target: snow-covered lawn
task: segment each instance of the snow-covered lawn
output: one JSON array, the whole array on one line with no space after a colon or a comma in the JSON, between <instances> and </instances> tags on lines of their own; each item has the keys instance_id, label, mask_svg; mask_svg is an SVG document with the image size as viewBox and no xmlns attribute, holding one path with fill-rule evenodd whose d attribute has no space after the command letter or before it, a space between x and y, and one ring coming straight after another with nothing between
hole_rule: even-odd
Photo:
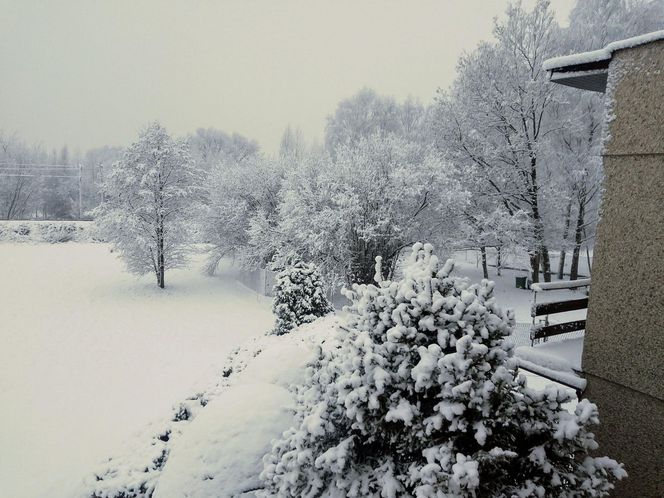
<instances>
[{"instance_id":1,"label":"snow-covered lawn","mask_svg":"<svg viewBox=\"0 0 664 498\"><path fill-rule=\"evenodd\" d=\"M133 435L151 421L168 415L173 405L212 382L231 348L273 327L269 301L239 285L228 267L215 278L204 277L199 271L200 261L195 261L191 269L167 272L167 290L158 290L151 277L137 279L125 273L122 266L106 245L72 243L55 245L0 244L0 496L16 498L69 497L73 488L102 459L121 452Z\"/></svg>"}]
</instances>

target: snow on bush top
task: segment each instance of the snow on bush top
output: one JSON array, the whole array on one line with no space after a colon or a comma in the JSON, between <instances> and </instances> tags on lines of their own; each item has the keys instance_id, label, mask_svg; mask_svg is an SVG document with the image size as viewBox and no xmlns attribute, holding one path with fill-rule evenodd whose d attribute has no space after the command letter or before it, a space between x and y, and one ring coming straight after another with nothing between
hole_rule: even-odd
<instances>
[{"instance_id":1,"label":"snow on bush top","mask_svg":"<svg viewBox=\"0 0 664 498\"><path fill-rule=\"evenodd\" d=\"M379 259L376 274L378 285L355 285L348 295L352 300L346 324L333 339L323 343L299 392L295 425L274 443L272 452L265 457L263 496L292 497L378 497L457 498L473 496L494 497L577 497L604 496L612 487L611 480L626 474L613 459L588 457L588 451L598 448L589 427L598 423L597 406L583 399L572 414L561 407L571 399L569 393L549 385L543 392L527 388L523 377L517 376L512 344L504 340L511 330L512 314L499 309L493 297L493 283L486 280L474 285L452 276L453 262L440 265L430 245L415 244L402 281L383 281Z\"/></svg>"},{"instance_id":2,"label":"snow on bush top","mask_svg":"<svg viewBox=\"0 0 664 498\"><path fill-rule=\"evenodd\" d=\"M542 66L544 70L553 70L569 66L591 63L611 59L614 51L631 48L648 43L664 39L664 30L657 31L630 38L623 40L615 41L598 50L552 58L545 60Z\"/></svg>"}]
</instances>

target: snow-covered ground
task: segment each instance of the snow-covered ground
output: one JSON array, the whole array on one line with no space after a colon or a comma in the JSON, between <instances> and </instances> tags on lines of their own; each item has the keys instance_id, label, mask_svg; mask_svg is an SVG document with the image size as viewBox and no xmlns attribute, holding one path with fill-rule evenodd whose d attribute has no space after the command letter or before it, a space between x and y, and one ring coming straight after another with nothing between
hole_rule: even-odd
<instances>
[{"instance_id":1,"label":"snow-covered ground","mask_svg":"<svg viewBox=\"0 0 664 498\"><path fill-rule=\"evenodd\" d=\"M105 244L0 244L0 401L0 497L76 497L84 479L90 479L107 457L123 458L137 444L136 460L142 465L142 450L169 419L173 406L217 382L230 350L271 329L273 321L269 301L235 282L236 273L227 264L216 278L202 276L198 259L190 269L167 272L167 289L159 290L151 277L137 279L124 272L122 265ZM205 475L223 469L247 474L237 485L249 490L256 477L250 473L261 465L259 456L270 435L281 431L289 399L285 390L291 380L289 362L300 364L307 359L294 353L292 339L262 338L258 345L284 342L270 350L262 346L262 353L252 358L241 377L231 376L216 392L191 425L183 424L184 439L173 441L172 463L167 462L157 491L160 496L176 496L184 482L207 487ZM496 281L495 295L501 306L515 308L517 322L530 323L531 292L515 288L514 277L522 272L504 269L500 278L491 267L491 278ZM253 391L255 403L263 403L266 427L251 440L241 436L249 422L237 412ZM206 433L240 450L247 442L248 462L214 456L212 464L207 451L219 451L219 445L205 447ZM456 274L478 282L482 273L472 253L456 253ZM529 382L541 388L550 382L528 374ZM568 291L554 291L555 298L579 296ZM229 425L215 425L215 419L222 416L229 419ZM255 409L251 418L258 423L261 416ZM265 377L268 372L279 372L280 378ZM565 345L553 347L565 352Z\"/></svg>"},{"instance_id":2,"label":"snow-covered ground","mask_svg":"<svg viewBox=\"0 0 664 498\"><path fill-rule=\"evenodd\" d=\"M269 299L261 298L237 283L228 267L214 279L200 274L198 261L188 270L168 271L165 291L157 288L151 277L138 279L127 274L106 244L0 244L0 457L0 496L13 498L72 497L71 489L102 459L121 452L137 431L141 431L145 425L170 413L171 406L211 383L231 348L270 329L273 323Z\"/></svg>"}]
</instances>

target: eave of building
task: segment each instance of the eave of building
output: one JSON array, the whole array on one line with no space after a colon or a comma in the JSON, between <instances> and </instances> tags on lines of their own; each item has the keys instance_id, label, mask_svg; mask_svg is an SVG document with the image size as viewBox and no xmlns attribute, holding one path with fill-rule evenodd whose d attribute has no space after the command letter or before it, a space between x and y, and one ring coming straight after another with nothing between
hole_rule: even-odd
<instances>
[{"instance_id":1,"label":"eave of building","mask_svg":"<svg viewBox=\"0 0 664 498\"><path fill-rule=\"evenodd\" d=\"M605 93L608 76L608 60L605 67L593 69L582 68L568 67L560 71L553 70L550 74L550 81L560 84L576 88L603 93Z\"/></svg>"},{"instance_id":2,"label":"eave of building","mask_svg":"<svg viewBox=\"0 0 664 498\"><path fill-rule=\"evenodd\" d=\"M549 59L544 62L543 69L549 71L551 81L576 88L605 93L609 65L615 51L631 48L664 39L664 29L624 40L613 42L599 50Z\"/></svg>"}]
</instances>

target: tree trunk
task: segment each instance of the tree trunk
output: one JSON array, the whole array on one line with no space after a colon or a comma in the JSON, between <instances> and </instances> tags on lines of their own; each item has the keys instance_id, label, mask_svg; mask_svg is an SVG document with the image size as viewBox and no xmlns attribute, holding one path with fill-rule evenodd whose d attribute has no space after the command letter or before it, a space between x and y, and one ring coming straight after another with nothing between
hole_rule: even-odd
<instances>
[{"instance_id":1,"label":"tree trunk","mask_svg":"<svg viewBox=\"0 0 664 498\"><path fill-rule=\"evenodd\" d=\"M574 246L573 248L570 275L570 280L578 280L578 271L580 251L583 239L583 233L585 213L585 195L581 195L579 202L579 207L575 232Z\"/></svg>"},{"instance_id":2,"label":"tree trunk","mask_svg":"<svg viewBox=\"0 0 664 498\"><path fill-rule=\"evenodd\" d=\"M540 249L541 261L542 270L544 275L544 282L551 282L551 271L549 255L548 247L546 245L542 245Z\"/></svg>"},{"instance_id":3,"label":"tree trunk","mask_svg":"<svg viewBox=\"0 0 664 498\"><path fill-rule=\"evenodd\" d=\"M502 253L501 255L502 249L499 245L496 249L497 250L496 263L496 272L497 276L501 276L502 264Z\"/></svg>"},{"instance_id":4,"label":"tree trunk","mask_svg":"<svg viewBox=\"0 0 664 498\"><path fill-rule=\"evenodd\" d=\"M536 161L536 157L531 154L530 165L530 183L528 190L531 208L531 214L534 230L534 247L530 253L530 257L532 280L533 284L539 282L539 274L540 258L544 244L543 228L541 216L539 211L538 198L538 187Z\"/></svg>"},{"instance_id":5,"label":"tree trunk","mask_svg":"<svg viewBox=\"0 0 664 498\"><path fill-rule=\"evenodd\" d=\"M571 209L572 203L571 198L567 205L565 216L565 221L563 233L563 246L560 251L560 255L557 276L561 281L564 277L564 270L566 255L565 243L569 234L569 230L571 222Z\"/></svg>"},{"instance_id":6,"label":"tree trunk","mask_svg":"<svg viewBox=\"0 0 664 498\"><path fill-rule=\"evenodd\" d=\"M566 257L566 253L565 249L561 249L560 253L560 257L557 275L558 279L562 280L564 276L564 268Z\"/></svg>"},{"instance_id":7,"label":"tree trunk","mask_svg":"<svg viewBox=\"0 0 664 498\"><path fill-rule=\"evenodd\" d=\"M163 240L163 236L159 241L159 245L160 245L158 253L158 283L159 287L163 289L165 286L165 272L164 255Z\"/></svg>"},{"instance_id":8,"label":"tree trunk","mask_svg":"<svg viewBox=\"0 0 664 498\"><path fill-rule=\"evenodd\" d=\"M532 283L539 283L539 273L540 259L540 255L538 251L531 251L530 255L531 277Z\"/></svg>"},{"instance_id":9,"label":"tree trunk","mask_svg":"<svg viewBox=\"0 0 664 498\"><path fill-rule=\"evenodd\" d=\"M487 264L486 248L487 247L484 246L480 247L482 266L483 272L483 276L486 280L487 279L489 278Z\"/></svg>"},{"instance_id":10,"label":"tree trunk","mask_svg":"<svg viewBox=\"0 0 664 498\"><path fill-rule=\"evenodd\" d=\"M164 248L164 235L163 220L158 216L157 225L157 263L156 267L157 279L158 286L163 289L165 286L165 271Z\"/></svg>"},{"instance_id":11,"label":"tree trunk","mask_svg":"<svg viewBox=\"0 0 664 498\"><path fill-rule=\"evenodd\" d=\"M586 251L588 270L588 276L590 276L592 272L592 267L590 255L589 251L588 238L585 227L584 227L583 231L583 235L585 240Z\"/></svg>"}]
</instances>

